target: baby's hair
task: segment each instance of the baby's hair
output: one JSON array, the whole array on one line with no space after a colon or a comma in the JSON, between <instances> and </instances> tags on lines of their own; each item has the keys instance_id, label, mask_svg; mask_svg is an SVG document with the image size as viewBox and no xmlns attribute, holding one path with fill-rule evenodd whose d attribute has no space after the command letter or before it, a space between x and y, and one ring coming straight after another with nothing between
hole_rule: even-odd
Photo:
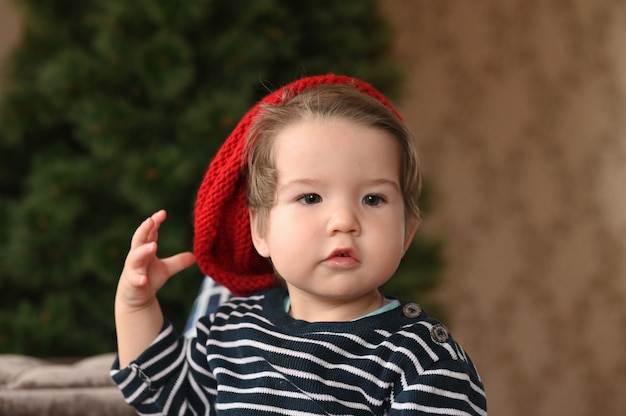
<instances>
[{"instance_id":1,"label":"baby's hair","mask_svg":"<svg viewBox=\"0 0 626 416\"><path fill-rule=\"evenodd\" d=\"M275 203L277 174L275 167L273 147L274 138L286 127L295 123L306 120L337 118L357 123L364 126L380 129L395 139L399 145L401 162L400 182L407 218L412 217L419 219L420 213L418 202L421 190L422 180L414 138L406 126L391 109L376 99L359 91L356 87L346 84L313 86L292 97L287 89L284 93L280 105L263 105L252 125L246 140L245 171L248 183L247 198L249 208L257 212L260 232L265 233L269 212Z\"/></svg>"}]
</instances>

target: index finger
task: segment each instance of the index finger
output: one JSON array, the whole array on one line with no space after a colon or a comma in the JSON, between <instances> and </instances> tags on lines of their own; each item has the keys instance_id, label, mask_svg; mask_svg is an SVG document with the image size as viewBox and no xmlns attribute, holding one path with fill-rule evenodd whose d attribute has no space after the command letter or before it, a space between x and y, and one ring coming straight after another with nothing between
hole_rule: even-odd
<instances>
[{"instance_id":1,"label":"index finger","mask_svg":"<svg viewBox=\"0 0 626 416\"><path fill-rule=\"evenodd\" d=\"M164 210L159 210L150 217L144 220L139 226L134 233L131 240L131 249L134 249L146 243L156 241L158 237L158 229L164 220L166 215Z\"/></svg>"}]
</instances>

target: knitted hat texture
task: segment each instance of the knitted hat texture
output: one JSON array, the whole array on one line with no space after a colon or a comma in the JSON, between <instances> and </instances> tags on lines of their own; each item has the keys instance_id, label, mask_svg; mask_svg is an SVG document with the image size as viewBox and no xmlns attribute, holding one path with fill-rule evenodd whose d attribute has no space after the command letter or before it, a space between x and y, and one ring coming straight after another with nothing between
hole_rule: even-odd
<instances>
[{"instance_id":1,"label":"knitted hat texture","mask_svg":"<svg viewBox=\"0 0 626 416\"><path fill-rule=\"evenodd\" d=\"M243 295L275 286L276 282L270 262L257 253L251 240L250 222L246 199L247 183L242 168L246 138L262 104L283 105L286 97L292 98L308 88L323 85L345 84L352 85L363 93L375 98L389 108L400 118L390 101L370 85L355 78L331 74L326 75L306 77L285 86L269 94L250 109L225 141L210 164L199 189L195 206L194 223L194 251L198 265L202 271L227 288L235 295Z\"/></svg>"}]
</instances>

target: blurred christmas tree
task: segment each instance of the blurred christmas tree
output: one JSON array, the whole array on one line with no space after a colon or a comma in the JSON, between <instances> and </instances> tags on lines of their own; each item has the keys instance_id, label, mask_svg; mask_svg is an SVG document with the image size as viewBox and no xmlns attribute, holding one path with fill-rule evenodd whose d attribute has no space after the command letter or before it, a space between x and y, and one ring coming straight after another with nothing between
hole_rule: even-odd
<instances>
[{"instance_id":1,"label":"blurred christmas tree","mask_svg":"<svg viewBox=\"0 0 626 416\"><path fill-rule=\"evenodd\" d=\"M388 59L392 36L375 0L310 1L266 0L211 1L119 0L15 0L23 18L23 40L13 54L0 110L0 352L15 352L38 355L86 355L115 349L112 306L115 287L134 228L142 219L160 207L168 210L170 216L160 236L160 254L167 255L191 248L192 214L195 193L211 156L245 111L270 89L303 76L331 72L359 76L394 98L400 81L398 68ZM164 308L180 329L199 287L201 273L194 268L173 279L159 295ZM415 295L431 286L439 267L438 247L419 240L412 250L420 262L404 273L399 291L416 290ZM412 286L411 282L420 281L420 267L428 272L427 286Z\"/></svg>"}]
</instances>

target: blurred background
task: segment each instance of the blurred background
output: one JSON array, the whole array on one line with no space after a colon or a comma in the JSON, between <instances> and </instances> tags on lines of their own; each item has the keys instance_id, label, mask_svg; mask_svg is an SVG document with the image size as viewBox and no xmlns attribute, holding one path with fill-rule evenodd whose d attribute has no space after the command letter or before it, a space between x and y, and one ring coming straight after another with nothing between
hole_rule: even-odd
<instances>
[{"instance_id":1,"label":"blurred background","mask_svg":"<svg viewBox=\"0 0 626 416\"><path fill-rule=\"evenodd\" d=\"M288 2L275 0L220 2L115 1L0 0L0 348L0 352L48 356L93 354L113 350L112 305L115 286L132 231L142 218L161 206L171 211L160 248L165 254L190 248L194 194L212 154L252 103L270 89L304 75L333 72L357 76L375 85L393 99L418 139L426 180L425 221L392 290L418 299L441 317L472 357L484 379L491 415L626 415L626 2L622 0L528 0L448 1L412 0ZM161 291L165 308L182 324L200 284L199 270L191 270Z\"/></svg>"}]
</instances>

